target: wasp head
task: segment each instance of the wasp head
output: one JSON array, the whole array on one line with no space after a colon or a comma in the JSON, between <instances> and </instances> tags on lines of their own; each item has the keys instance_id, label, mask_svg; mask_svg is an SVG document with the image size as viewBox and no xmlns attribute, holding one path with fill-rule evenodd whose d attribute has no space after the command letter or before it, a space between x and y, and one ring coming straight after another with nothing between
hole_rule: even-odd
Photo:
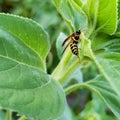
<instances>
[{"instance_id":1,"label":"wasp head","mask_svg":"<svg viewBox=\"0 0 120 120\"><path fill-rule=\"evenodd\" d=\"M77 32L76 30L76 35L78 35L82 32L79 30Z\"/></svg>"}]
</instances>

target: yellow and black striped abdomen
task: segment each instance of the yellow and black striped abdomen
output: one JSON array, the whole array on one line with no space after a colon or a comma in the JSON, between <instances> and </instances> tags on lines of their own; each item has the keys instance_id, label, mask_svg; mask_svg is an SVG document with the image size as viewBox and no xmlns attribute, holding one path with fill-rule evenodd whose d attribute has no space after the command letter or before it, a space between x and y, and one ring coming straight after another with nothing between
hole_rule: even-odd
<instances>
[{"instance_id":1,"label":"yellow and black striped abdomen","mask_svg":"<svg viewBox=\"0 0 120 120\"><path fill-rule=\"evenodd\" d=\"M73 43L70 44L70 47L73 54L78 56L78 48L77 44L73 42Z\"/></svg>"}]
</instances>

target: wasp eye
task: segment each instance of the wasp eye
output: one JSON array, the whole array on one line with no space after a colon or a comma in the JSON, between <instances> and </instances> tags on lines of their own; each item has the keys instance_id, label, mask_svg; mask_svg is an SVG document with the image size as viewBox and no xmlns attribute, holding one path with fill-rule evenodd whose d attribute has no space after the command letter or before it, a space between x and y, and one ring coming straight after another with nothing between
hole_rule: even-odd
<instances>
[{"instance_id":1,"label":"wasp eye","mask_svg":"<svg viewBox=\"0 0 120 120\"><path fill-rule=\"evenodd\" d=\"M78 40L79 38L79 36L75 36L75 39Z\"/></svg>"}]
</instances>

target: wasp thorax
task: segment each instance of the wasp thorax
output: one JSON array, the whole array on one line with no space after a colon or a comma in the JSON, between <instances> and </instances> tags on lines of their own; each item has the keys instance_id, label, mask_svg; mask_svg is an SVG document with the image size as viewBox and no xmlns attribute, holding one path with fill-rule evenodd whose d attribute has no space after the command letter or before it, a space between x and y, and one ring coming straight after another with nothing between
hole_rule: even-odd
<instances>
[{"instance_id":1,"label":"wasp thorax","mask_svg":"<svg viewBox=\"0 0 120 120\"><path fill-rule=\"evenodd\" d=\"M75 36L75 40L78 40L79 38L79 36Z\"/></svg>"}]
</instances>

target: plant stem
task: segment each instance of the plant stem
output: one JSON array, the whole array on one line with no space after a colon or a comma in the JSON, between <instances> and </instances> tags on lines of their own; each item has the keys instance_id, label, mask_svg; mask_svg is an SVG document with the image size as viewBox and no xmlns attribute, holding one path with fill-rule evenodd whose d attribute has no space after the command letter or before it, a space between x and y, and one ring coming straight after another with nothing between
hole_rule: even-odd
<instances>
[{"instance_id":1,"label":"plant stem","mask_svg":"<svg viewBox=\"0 0 120 120\"><path fill-rule=\"evenodd\" d=\"M12 114L11 110L7 110L6 113L6 120L12 120L11 117L12 119Z\"/></svg>"},{"instance_id":2,"label":"plant stem","mask_svg":"<svg viewBox=\"0 0 120 120\"><path fill-rule=\"evenodd\" d=\"M106 103L104 99L100 93L100 92L97 91L93 88L88 85L87 82L86 83L78 84L73 85L69 87L65 90L66 95L69 94L74 91L81 88L85 88L89 90L94 93L104 101L104 103Z\"/></svg>"},{"instance_id":3,"label":"plant stem","mask_svg":"<svg viewBox=\"0 0 120 120\"><path fill-rule=\"evenodd\" d=\"M61 83L64 83L75 70L81 65L82 59L82 57L80 62L79 63L78 59L71 60L72 56L71 51L68 51L68 53L64 55L60 62L53 72L52 75L53 78L57 80Z\"/></svg>"},{"instance_id":4,"label":"plant stem","mask_svg":"<svg viewBox=\"0 0 120 120\"><path fill-rule=\"evenodd\" d=\"M104 76L104 72L102 68L99 63L95 57L95 55L93 53L92 49L89 49L89 52L92 59L96 65L98 69L102 76L103 74Z\"/></svg>"},{"instance_id":5,"label":"plant stem","mask_svg":"<svg viewBox=\"0 0 120 120\"><path fill-rule=\"evenodd\" d=\"M76 84L69 87L65 90L66 95L71 93L72 92L78 90L76 89L86 88L90 90L90 91L94 91L90 88L92 87L90 87L85 83L81 83L83 84Z\"/></svg>"},{"instance_id":6,"label":"plant stem","mask_svg":"<svg viewBox=\"0 0 120 120\"><path fill-rule=\"evenodd\" d=\"M64 54L60 62L55 69L52 74L52 77L57 80L59 81L59 79L64 73L65 68L67 65L67 64L69 61L71 57L71 55L70 50L67 50ZM66 53L67 53L67 54L66 55Z\"/></svg>"},{"instance_id":7,"label":"plant stem","mask_svg":"<svg viewBox=\"0 0 120 120\"><path fill-rule=\"evenodd\" d=\"M59 82L61 83L65 82L68 77L76 70L77 67L78 69L79 63L77 60L75 63L71 65L66 73L64 73L64 74L61 78L60 76Z\"/></svg>"}]
</instances>

